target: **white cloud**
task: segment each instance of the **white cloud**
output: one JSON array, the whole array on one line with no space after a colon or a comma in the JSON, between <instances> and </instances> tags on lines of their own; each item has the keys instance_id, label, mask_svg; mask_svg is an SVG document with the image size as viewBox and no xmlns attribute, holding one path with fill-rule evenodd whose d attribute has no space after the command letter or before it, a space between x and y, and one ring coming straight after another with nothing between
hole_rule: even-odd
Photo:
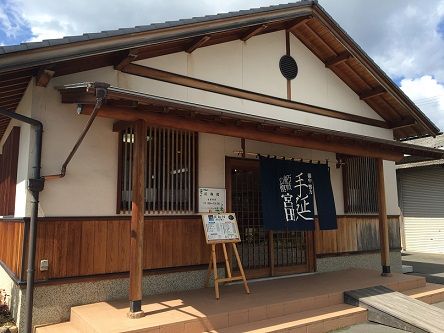
<instances>
[{"instance_id":1,"label":"white cloud","mask_svg":"<svg viewBox=\"0 0 444 333\"><path fill-rule=\"evenodd\" d=\"M396 78L414 78L426 75L432 75L440 81L444 81L444 39L437 31L438 24L444 20L444 0L430 0L426 1L406 0L377 1L357 0L351 0L333 1L321 0L321 3L330 13L363 48L389 76Z\"/></svg>"},{"instance_id":2,"label":"white cloud","mask_svg":"<svg viewBox=\"0 0 444 333\"><path fill-rule=\"evenodd\" d=\"M18 4L14 0L9 2L4 2L0 7L0 29L9 37L14 37L18 35L26 24L26 22L22 16L20 12Z\"/></svg>"},{"instance_id":3,"label":"white cloud","mask_svg":"<svg viewBox=\"0 0 444 333\"><path fill-rule=\"evenodd\" d=\"M436 31L440 20L444 20L444 0L417 1L413 0L370 1L366 0L320 0L321 4L392 78L413 78L425 75L432 75L444 83L444 38ZM106 30L121 28L179 19L276 4L286 2L282 0L197 0L193 1L171 0L167 1L155 0L146 1L138 0L97 0L88 2L76 0L55 1L51 0L12 0L16 9L30 25L34 36L32 41Z\"/></svg>"},{"instance_id":4,"label":"white cloud","mask_svg":"<svg viewBox=\"0 0 444 333\"><path fill-rule=\"evenodd\" d=\"M430 117L441 130L444 129L444 84L440 84L437 80L428 75L413 79L403 79L401 82L401 88L417 105L420 109Z\"/></svg>"},{"instance_id":5,"label":"white cloud","mask_svg":"<svg viewBox=\"0 0 444 333\"><path fill-rule=\"evenodd\" d=\"M63 36L74 35L135 26L199 16L208 15L254 7L276 4L280 2L279 0L235 0L219 1L207 0L193 1L171 0L167 1L153 0L148 1L136 0L97 0L88 2L76 0L55 1L51 0L19 0L18 6L24 18L29 22L34 36L32 41L54 38L59 38Z\"/></svg>"}]
</instances>

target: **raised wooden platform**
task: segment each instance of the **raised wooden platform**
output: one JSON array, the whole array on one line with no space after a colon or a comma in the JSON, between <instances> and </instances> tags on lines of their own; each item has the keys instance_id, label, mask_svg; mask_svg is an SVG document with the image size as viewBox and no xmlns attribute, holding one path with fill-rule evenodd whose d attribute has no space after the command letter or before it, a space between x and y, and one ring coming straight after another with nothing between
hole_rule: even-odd
<instances>
[{"instance_id":1,"label":"raised wooden platform","mask_svg":"<svg viewBox=\"0 0 444 333\"><path fill-rule=\"evenodd\" d=\"M250 281L251 295L246 295L241 284L222 287L222 298L218 301L214 299L214 293L212 288L145 297L142 309L147 313L144 318L131 320L126 317L128 309L128 300L104 302L74 307L71 310L71 322L38 328L37 333L73 332L77 333L90 332L98 333L111 332L163 333L168 332L180 333L219 332L279 332L283 331L302 332L325 332L367 321L366 309L343 304L343 291L379 285L383 285L397 291L411 292L415 295L432 298L435 294L440 295L435 301L444 300L444 289L427 287L424 278L399 274L395 274L391 277L383 277L376 271L357 269L350 269L345 271L290 277L258 282ZM434 288L439 292L434 293Z\"/></svg>"},{"instance_id":2,"label":"raised wooden platform","mask_svg":"<svg viewBox=\"0 0 444 333\"><path fill-rule=\"evenodd\" d=\"M368 309L368 320L388 326L397 328L405 331L419 333L444 333L444 310L440 309L401 293L382 286L371 287L344 292L344 302L358 307Z\"/></svg>"}]
</instances>

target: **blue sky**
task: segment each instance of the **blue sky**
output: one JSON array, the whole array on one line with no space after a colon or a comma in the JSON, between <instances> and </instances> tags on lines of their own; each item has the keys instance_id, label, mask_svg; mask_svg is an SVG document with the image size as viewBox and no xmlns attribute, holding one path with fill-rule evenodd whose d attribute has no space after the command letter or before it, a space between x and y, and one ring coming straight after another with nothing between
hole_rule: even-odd
<instances>
[{"instance_id":1,"label":"blue sky","mask_svg":"<svg viewBox=\"0 0 444 333\"><path fill-rule=\"evenodd\" d=\"M444 0L401 0L379 1L357 0L318 0L321 4L376 62L418 105L440 128L444 130ZM0 0L0 45L8 45L78 34L165 21L282 3L287 0L195 0L191 1L173 0L96 0L92 1L78 0Z\"/></svg>"},{"instance_id":2,"label":"blue sky","mask_svg":"<svg viewBox=\"0 0 444 333\"><path fill-rule=\"evenodd\" d=\"M33 37L30 23L25 20L20 12L20 8L14 2L7 0L0 0L0 44L6 45L17 44L21 42L28 41Z\"/></svg>"}]
</instances>

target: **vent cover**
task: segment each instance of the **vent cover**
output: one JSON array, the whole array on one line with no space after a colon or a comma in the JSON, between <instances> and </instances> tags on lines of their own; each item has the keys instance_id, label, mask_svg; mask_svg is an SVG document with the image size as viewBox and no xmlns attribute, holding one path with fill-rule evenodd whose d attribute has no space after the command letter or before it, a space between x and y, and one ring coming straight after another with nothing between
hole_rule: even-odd
<instances>
[{"instance_id":1,"label":"vent cover","mask_svg":"<svg viewBox=\"0 0 444 333\"><path fill-rule=\"evenodd\" d=\"M279 67L282 74L287 80L292 80L297 77L298 71L298 67L296 62L294 58L288 55L283 55L285 56L282 56L279 62Z\"/></svg>"}]
</instances>

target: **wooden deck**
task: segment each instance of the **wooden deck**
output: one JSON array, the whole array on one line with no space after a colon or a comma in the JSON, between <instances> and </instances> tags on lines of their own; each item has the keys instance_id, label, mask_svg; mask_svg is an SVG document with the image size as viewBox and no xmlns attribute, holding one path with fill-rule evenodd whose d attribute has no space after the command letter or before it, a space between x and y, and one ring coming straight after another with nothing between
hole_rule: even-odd
<instances>
[{"instance_id":1,"label":"wooden deck","mask_svg":"<svg viewBox=\"0 0 444 333\"><path fill-rule=\"evenodd\" d=\"M368 309L368 320L410 332L421 333L444 333L444 310L433 306L382 286L372 287L344 292L345 303L363 308Z\"/></svg>"},{"instance_id":2,"label":"wooden deck","mask_svg":"<svg viewBox=\"0 0 444 333\"><path fill-rule=\"evenodd\" d=\"M103 302L71 308L71 322L38 328L36 333L73 332L77 333L90 332L100 333L105 332L154 332L158 333L173 332L177 333L220 332L317 332L325 332L367 321L367 310L349 305L343 304L343 291L382 285L397 291L408 292L415 297L423 297L437 302L444 299L444 287L426 286L425 278L396 274L391 277L381 277L379 272L370 270L351 269L343 271L290 277L264 281L250 281L251 295L245 295L242 284L221 287L221 300L215 301L213 288L145 297L142 307L147 316L140 319L127 319L128 301Z\"/></svg>"}]
</instances>

